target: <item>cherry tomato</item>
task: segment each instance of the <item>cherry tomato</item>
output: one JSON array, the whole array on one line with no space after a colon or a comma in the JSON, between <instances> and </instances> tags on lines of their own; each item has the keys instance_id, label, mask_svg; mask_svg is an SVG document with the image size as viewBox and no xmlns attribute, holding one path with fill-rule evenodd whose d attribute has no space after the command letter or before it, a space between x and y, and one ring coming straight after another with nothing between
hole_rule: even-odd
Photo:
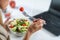
<instances>
[{"instance_id":1,"label":"cherry tomato","mask_svg":"<svg viewBox=\"0 0 60 40\"><path fill-rule=\"evenodd\" d=\"M5 16L6 17L10 17L12 15L10 13L6 13Z\"/></svg>"},{"instance_id":2,"label":"cherry tomato","mask_svg":"<svg viewBox=\"0 0 60 40\"><path fill-rule=\"evenodd\" d=\"M26 24L22 24L22 26L26 26Z\"/></svg>"},{"instance_id":3,"label":"cherry tomato","mask_svg":"<svg viewBox=\"0 0 60 40\"><path fill-rule=\"evenodd\" d=\"M21 7L18 9L22 12L25 10L23 9L25 8Z\"/></svg>"},{"instance_id":4,"label":"cherry tomato","mask_svg":"<svg viewBox=\"0 0 60 40\"><path fill-rule=\"evenodd\" d=\"M8 27L12 28L15 26L11 25Z\"/></svg>"},{"instance_id":5,"label":"cherry tomato","mask_svg":"<svg viewBox=\"0 0 60 40\"><path fill-rule=\"evenodd\" d=\"M11 8L15 8L15 4L16 6L15 1L10 1L10 4Z\"/></svg>"}]
</instances>

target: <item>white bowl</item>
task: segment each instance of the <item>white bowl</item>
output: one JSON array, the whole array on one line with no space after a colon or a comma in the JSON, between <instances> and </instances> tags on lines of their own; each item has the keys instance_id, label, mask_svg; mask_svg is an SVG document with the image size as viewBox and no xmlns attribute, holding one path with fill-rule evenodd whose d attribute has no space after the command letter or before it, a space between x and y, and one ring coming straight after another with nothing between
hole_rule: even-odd
<instances>
[{"instance_id":1,"label":"white bowl","mask_svg":"<svg viewBox=\"0 0 60 40\"><path fill-rule=\"evenodd\" d=\"M17 32L13 32L9 27L9 24L8 23L8 27L10 31L13 35L19 36L23 36L27 33L25 32L21 33ZM30 23L31 25L31 21L28 19L27 19ZM11 21L15 19L13 19L8 20Z\"/></svg>"}]
</instances>

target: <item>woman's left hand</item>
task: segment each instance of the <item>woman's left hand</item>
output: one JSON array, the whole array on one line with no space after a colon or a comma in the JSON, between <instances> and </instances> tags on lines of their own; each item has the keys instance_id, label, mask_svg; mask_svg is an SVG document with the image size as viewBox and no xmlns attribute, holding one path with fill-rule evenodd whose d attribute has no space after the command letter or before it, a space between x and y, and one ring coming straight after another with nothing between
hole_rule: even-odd
<instances>
[{"instance_id":1,"label":"woman's left hand","mask_svg":"<svg viewBox=\"0 0 60 40\"><path fill-rule=\"evenodd\" d=\"M4 28L8 31L10 30L8 29L7 26L9 22L10 17L8 17L5 21L3 25Z\"/></svg>"}]
</instances>

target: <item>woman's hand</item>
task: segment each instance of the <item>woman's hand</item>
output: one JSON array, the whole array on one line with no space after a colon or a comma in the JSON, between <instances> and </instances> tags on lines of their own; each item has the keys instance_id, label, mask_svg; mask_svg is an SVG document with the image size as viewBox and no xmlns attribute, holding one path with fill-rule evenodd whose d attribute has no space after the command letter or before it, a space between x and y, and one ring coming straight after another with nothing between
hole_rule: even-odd
<instances>
[{"instance_id":1,"label":"woman's hand","mask_svg":"<svg viewBox=\"0 0 60 40\"><path fill-rule=\"evenodd\" d=\"M1 27L0 27L0 31L4 36L6 40L10 40L10 36L9 36L9 33L7 31L9 31L9 29L8 28L7 25L9 22L10 17L8 17L5 21L5 23L1 25ZM6 29L6 30L5 30ZM2 37L3 38L3 37ZM4 39L3 40L4 40Z\"/></svg>"},{"instance_id":2,"label":"woman's hand","mask_svg":"<svg viewBox=\"0 0 60 40\"><path fill-rule=\"evenodd\" d=\"M8 17L5 21L3 25L4 29L5 28L8 32L9 30L7 26L9 22L10 17Z\"/></svg>"},{"instance_id":3,"label":"woman's hand","mask_svg":"<svg viewBox=\"0 0 60 40\"><path fill-rule=\"evenodd\" d=\"M28 29L28 30L23 40L29 40L30 36L35 32L39 30L41 30L41 29L45 23L46 22L42 19L35 19Z\"/></svg>"},{"instance_id":4,"label":"woman's hand","mask_svg":"<svg viewBox=\"0 0 60 40\"><path fill-rule=\"evenodd\" d=\"M35 19L28 29L28 30L31 34L41 29L43 26L45 22L44 20L40 19Z\"/></svg>"},{"instance_id":5,"label":"woman's hand","mask_svg":"<svg viewBox=\"0 0 60 40\"><path fill-rule=\"evenodd\" d=\"M10 0L0 0L0 7L4 10L5 10L8 4L8 1Z\"/></svg>"}]
</instances>

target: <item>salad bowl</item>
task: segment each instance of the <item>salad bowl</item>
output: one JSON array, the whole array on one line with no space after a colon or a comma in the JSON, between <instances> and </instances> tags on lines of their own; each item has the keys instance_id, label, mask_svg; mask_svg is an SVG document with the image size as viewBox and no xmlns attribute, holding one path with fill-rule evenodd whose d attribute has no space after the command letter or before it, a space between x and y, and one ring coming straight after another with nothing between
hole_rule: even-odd
<instances>
[{"instance_id":1,"label":"salad bowl","mask_svg":"<svg viewBox=\"0 0 60 40\"><path fill-rule=\"evenodd\" d=\"M11 33L17 36L24 36L28 30L28 26L29 27L31 23L29 19L10 19L9 22L8 27Z\"/></svg>"}]
</instances>

